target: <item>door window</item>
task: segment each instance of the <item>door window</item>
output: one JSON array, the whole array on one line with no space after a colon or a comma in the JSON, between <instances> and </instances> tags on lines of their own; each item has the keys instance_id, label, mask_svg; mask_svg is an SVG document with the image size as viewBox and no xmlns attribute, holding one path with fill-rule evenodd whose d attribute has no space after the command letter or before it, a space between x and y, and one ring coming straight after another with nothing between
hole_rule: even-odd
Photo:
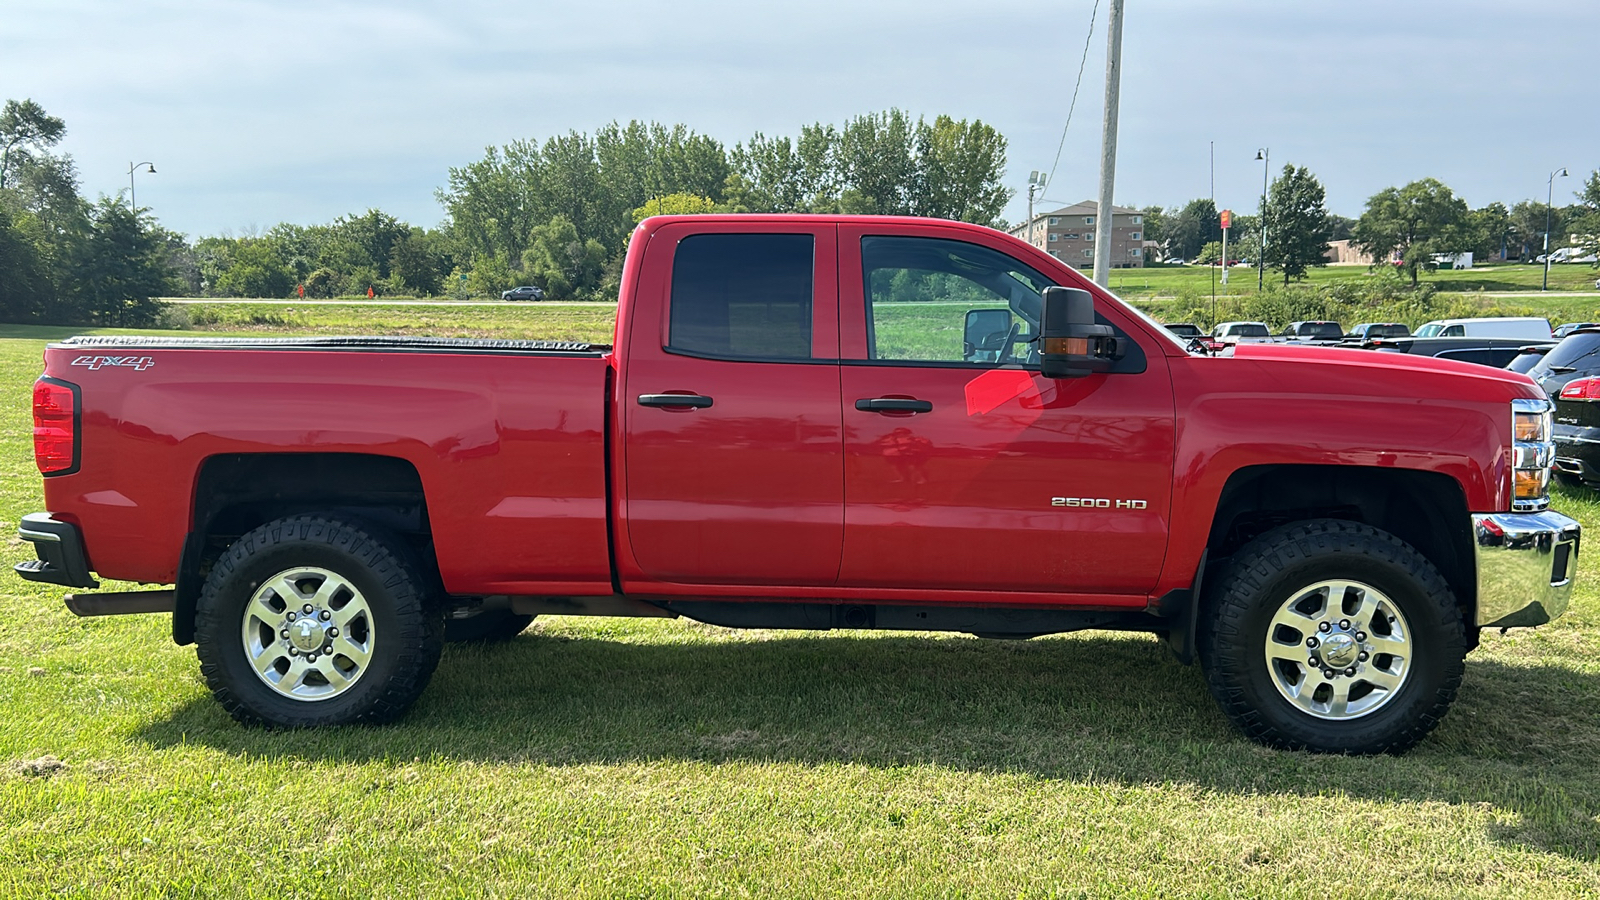
<instances>
[{"instance_id":1,"label":"door window","mask_svg":"<svg viewBox=\"0 0 1600 900\"><path fill-rule=\"evenodd\" d=\"M806 359L812 356L812 316L814 237L808 234L706 234L687 237L677 245L672 268L668 349L688 355L714 358L765 360Z\"/></svg>"},{"instance_id":2,"label":"door window","mask_svg":"<svg viewBox=\"0 0 1600 900\"><path fill-rule=\"evenodd\" d=\"M1042 289L1053 283L1035 270L1006 255L975 244L943 239L883 236L862 238L861 246L867 319L868 359L982 365L1037 362L1032 349ZM994 311L984 316L970 316L974 311Z\"/></svg>"}]
</instances>

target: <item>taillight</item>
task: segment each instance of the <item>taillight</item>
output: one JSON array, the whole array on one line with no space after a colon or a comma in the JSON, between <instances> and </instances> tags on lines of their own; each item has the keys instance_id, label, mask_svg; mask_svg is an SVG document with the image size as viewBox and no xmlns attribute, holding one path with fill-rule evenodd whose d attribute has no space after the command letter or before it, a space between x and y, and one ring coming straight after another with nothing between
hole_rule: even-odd
<instances>
[{"instance_id":1,"label":"taillight","mask_svg":"<svg viewBox=\"0 0 1600 900\"><path fill-rule=\"evenodd\" d=\"M1600 399L1600 377L1587 377L1568 382L1560 391L1559 398L1563 400L1596 401Z\"/></svg>"},{"instance_id":2,"label":"taillight","mask_svg":"<svg viewBox=\"0 0 1600 900\"><path fill-rule=\"evenodd\" d=\"M66 474L77 470L78 459L78 444L79 398L77 385L50 378L41 378L34 384L33 399L33 432L36 463L40 472L45 475Z\"/></svg>"}]
</instances>

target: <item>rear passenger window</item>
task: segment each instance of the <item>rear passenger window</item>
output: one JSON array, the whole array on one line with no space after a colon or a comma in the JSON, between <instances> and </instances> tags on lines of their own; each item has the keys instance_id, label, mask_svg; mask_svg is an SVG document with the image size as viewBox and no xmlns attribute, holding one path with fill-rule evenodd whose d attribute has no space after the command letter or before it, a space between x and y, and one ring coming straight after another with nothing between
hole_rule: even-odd
<instances>
[{"instance_id":1,"label":"rear passenger window","mask_svg":"<svg viewBox=\"0 0 1600 900\"><path fill-rule=\"evenodd\" d=\"M721 358L768 359L804 359L811 358L814 237L807 234L712 234L690 236L679 243L675 253L672 274L668 349L688 354Z\"/></svg>"}]
</instances>

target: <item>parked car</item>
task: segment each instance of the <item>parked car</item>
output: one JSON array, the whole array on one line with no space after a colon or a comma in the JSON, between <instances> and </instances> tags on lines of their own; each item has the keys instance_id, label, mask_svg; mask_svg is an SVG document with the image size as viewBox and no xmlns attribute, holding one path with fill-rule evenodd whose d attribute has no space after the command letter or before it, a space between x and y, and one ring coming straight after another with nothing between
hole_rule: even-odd
<instances>
[{"instance_id":1,"label":"parked car","mask_svg":"<svg viewBox=\"0 0 1600 900\"><path fill-rule=\"evenodd\" d=\"M544 292L541 288L534 286L520 286L502 293L502 299L506 301L520 301L524 300L539 301L544 299Z\"/></svg>"},{"instance_id":2,"label":"parked car","mask_svg":"<svg viewBox=\"0 0 1600 900\"><path fill-rule=\"evenodd\" d=\"M1409 337L1372 340L1360 346L1380 352L1391 352L1456 360L1496 368L1505 368L1529 347L1553 347L1557 343L1552 340L1536 341L1520 338L1492 337L1423 337L1415 335Z\"/></svg>"},{"instance_id":3,"label":"parked car","mask_svg":"<svg viewBox=\"0 0 1600 900\"><path fill-rule=\"evenodd\" d=\"M1535 366L1557 345L1532 345L1521 348L1516 356L1504 366L1506 370L1526 374Z\"/></svg>"},{"instance_id":4,"label":"parked car","mask_svg":"<svg viewBox=\"0 0 1600 900\"><path fill-rule=\"evenodd\" d=\"M1393 338L1410 336L1410 329L1403 323L1362 323L1354 326L1345 335L1346 341L1364 342L1381 338Z\"/></svg>"},{"instance_id":5,"label":"parked car","mask_svg":"<svg viewBox=\"0 0 1600 900\"><path fill-rule=\"evenodd\" d=\"M1592 487L1600 487L1600 327L1589 326L1573 331L1526 372L1553 402L1555 457L1555 472L1570 481L1580 481Z\"/></svg>"},{"instance_id":6,"label":"parked car","mask_svg":"<svg viewBox=\"0 0 1600 900\"><path fill-rule=\"evenodd\" d=\"M1563 339L1569 335L1574 331L1581 328L1589 328L1600 327L1600 323L1584 322L1579 322L1575 323L1566 323L1557 327L1553 332L1553 336L1557 339Z\"/></svg>"},{"instance_id":7,"label":"parked car","mask_svg":"<svg viewBox=\"0 0 1600 900\"><path fill-rule=\"evenodd\" d=\"M1482 317L1476 318L1437 320L1429 322L1418 328L1414 335L1420 338L1443 337L1465 337L1524 338L1536 340L1550 340L1553 335L1547 319L1536 317Z\"/></svg>"},{"instance_id":8,"label":"parked car","mask_svg":"<svg viewBox=\"0 0 1600 900\"><path fill-rule=\"evenodd\" d=\"M1020 639L1090 628L1154 632L1185 662L1198 660L1218 705L1247 737L1275 747L1345 754L1405 751L1446 716L1480 629L1543 624L1566 611L1577 577L1581 524L1549 507L1549 402L1527 377L1443 361L1267 343L1261 322L1228 323L1220 332L1244 339L1227 358L1198 353L1056 258L1008 235L972 224L885 216L692 215L644 219L625 255L613 343L380 337L202 338L100 335L49 344L32 395L34 449L45 507L17 524L37 556L12 566L24 580L79 589L63 598L75 614L167 613L175 642L196 645L202 676L221 706L243 723L295 728L385 722L404 714L429 683L451 623L481 623L480 634L511 638L536 614L684 618L732 628L905 629ZM983 309L931 304L963 341L909 341L903 273L935 273L985 290ZM1161 670L1149 708L1188 716L1193 682ZM489 687L519 682L514 666L554 664L536 652L497 659ZM44 613L11 617L6 629L65 626ZM673 685L639 684L660 704L673 705ZM60 679L39 681L34 693L80 689Z\"/></svg>"},{"instance_id":9,"label":"parked car","mask_svg":"<svg viewBox=\"0 0 1600 900\"><path fill-rule=\"evenodd\" d=\"M1174 334L1184 338L1197 338L1204 337L1205 334L1198 326L1191 323L1170 323L1163 326Z\"/></svg>"},{"instance_id":10,"label":"parked car","mask_svg":"<svg viewBox=\"0 0 1600 900\"><path fill-rule=\"evenodd\" d=\"M1236 321L1220 323L1213 328L1210 338L1215 342L1225 344L1234 344L1242 342L1266 342L1271 340L1270 328L1263 322Z\"/></svg>"},{"instance_id":11,"label":"parked car","mask_svg":"<svg viewBox=\"0 0 1600 900\"><path fill-rule=\"evenodd\" d=\"M1290 323L1278 337L1294 341L1312 343L1331 343L1341 341L1345 333L1341 325L1333 321L1298 321Z\"/></svg>"}]
</instances>

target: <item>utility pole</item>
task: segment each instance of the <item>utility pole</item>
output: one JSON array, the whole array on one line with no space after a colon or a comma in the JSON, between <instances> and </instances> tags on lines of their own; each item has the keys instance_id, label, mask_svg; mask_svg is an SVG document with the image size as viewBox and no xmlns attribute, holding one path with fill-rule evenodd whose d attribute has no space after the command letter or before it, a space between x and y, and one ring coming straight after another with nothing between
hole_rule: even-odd
<instances>
[{"instance_id":1,"label":"utility pole","mask_svg":"<svg viewBox=\"0 0 1600 900\"><path fill-rule=\"evenodd\" d=\"M1111 0L1108 42L1100 186L1095 228L1094 267L1094 281L1103 288L1108 287L1114 210L1113 206L1120 81L1124 0Z\"/></svg>"}]
</instances>

